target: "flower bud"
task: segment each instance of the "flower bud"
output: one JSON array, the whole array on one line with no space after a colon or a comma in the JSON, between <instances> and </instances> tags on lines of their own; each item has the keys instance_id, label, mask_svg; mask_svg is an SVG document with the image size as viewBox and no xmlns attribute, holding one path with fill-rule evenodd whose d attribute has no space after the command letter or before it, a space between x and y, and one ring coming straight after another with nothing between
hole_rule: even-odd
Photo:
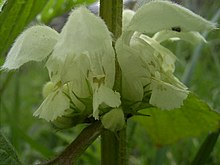
<instances>
[{"instance_id":1,"label":"flower bud","mask_svg":"<svg viewBox=\"0 0 220 165\"><path fill-rule=\"evenodd\" d=\"M122 109L120 108L116 108L109 111L109 112L105 114L101 120L102 124L103 124L104 128L108 129L114 132L121 130L124 126L125 122L124 114Z\"/></svg>"}]
</instances>

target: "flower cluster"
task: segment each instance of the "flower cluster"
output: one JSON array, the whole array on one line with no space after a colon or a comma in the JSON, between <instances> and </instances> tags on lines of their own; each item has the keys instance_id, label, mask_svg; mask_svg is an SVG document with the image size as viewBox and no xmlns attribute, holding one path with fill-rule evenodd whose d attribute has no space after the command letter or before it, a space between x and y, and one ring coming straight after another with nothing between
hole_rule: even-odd
<instances>
[{"instance_id":1,"label":"flower cluster","mask_svg":"<svg viewBox=\"0 0 220 165\"><path fill-rule=\"evenodd\" d=\"M49 72L50 82L44 86L43 91L45 99L34 115L52 122L58 127L63 128L66 126L78 124L93 116L97 121L100 117L105 128L115 131L120 130L124 124L124 113L126 110L122 105L132 105L143 102L161 109L170 109L179 108L183 103L189 93L186 86L179 81L174 75L176 56L168 49L161 45L164 40L176 38L195 43L205 40L198 32L215 28L213 24L188 10L176 4L165 1L153 1L142 6L136 13L126 9L123 14L123 32L120 38L115 42L115 52L112 43L111 34L102 19L96 16L83 6L76 9L71 13L67 22L59 35L55 30L45 26L34 26L29 28L20 35L9 52L5 63L1 68L8 70L16 69L28 61L40 61L47 58L46 66ZM113 88L115 81L115 60L118 60L122 73L122 91L114 91Z\"/></svg>"}]
</instances>

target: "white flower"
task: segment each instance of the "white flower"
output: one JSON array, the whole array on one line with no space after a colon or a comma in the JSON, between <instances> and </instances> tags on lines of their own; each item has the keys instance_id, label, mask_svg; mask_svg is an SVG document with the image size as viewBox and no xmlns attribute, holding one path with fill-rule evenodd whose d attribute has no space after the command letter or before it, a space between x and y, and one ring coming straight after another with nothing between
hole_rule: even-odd
<instances>
[{"instance_id":1,"label":"white flower","mask_svg":"<svg viewBox=\"0 0 220 165\"><path fill-rule=\"evenodd\" d=\"M112 90L115 82L115 53L113 48L111 35L102 19L93 14L84 7L80 7L76 9L71 13L67 22L63 28L60 34L48 27L44 26L33 26L22 33L15 42L10 51L2 68L7 70L16 69L28 61L40 61L48 57L46 64L50 78L49 88L44 90L45 95L45 99L34 115L49 121L54 121L59 117L76 110L91 115L97 120L103 114L102 122L105 127L113 131L121 130L124 125L124 116L123 111L127 111L121 108L121 94L123 99L130 101L129 106L136 102L143 102L147 92L148 102L152 105L162 109L170 109L179 108L183 103L189 92L186 86L183 84L174 76L176 56L168 49L160 44L168 39L181 39L190 42L194 44L205 40L198 32L215 28L215 25L190 11L176 4L166 1L152 1L143 6L135 13L126 9L123 14L123 32L120 38L116 42L115 48L117 56L122 72L122 94ZM111 122L107 121L113 117L117 117ZM107 108L109 112L101 112Z\"/></svg>"},{"instance_id":2,"label":"white flower","mask_svg":"<svg viewBox=\"0 0 220 165\"><path fill-rule=\"evenodd\" d=\"M84 98L88 97L93 93L93 115L97 120L99 117L99 107L103 102L111 107L118 107L120 104L120 97L118 97L119 94L115 95L111 95L116 102L115 104L109 104L105 100L108 98L110 101L109 95L98 95L97 99L97 93L105 93L104 89L108 89L109 93L114 93L112 89L114 84L115 70L115 58L114 51L112 45L112 39L110 33L107 28L105 24L102 20L91 13L85 8L81 7L73 11L64 27L61 32L59 40L55 46L53 52L48 61L46 65L48 68L51 79L56 82L60 81L64 84L72 81L73 91L78 97ZM99 86L95 86L94 78L99 76L103 76L103 79ZM88 91L88 82L91 87L92 91Z\"/></svg>"},{"instance_id":3,"label":"white flower","mask_svg":"<svg viewBox=\"0 0 220 165\"><path fill-rule=\"evenodd\" d=\"M134 15L128 12L124 13L125 19L124 19L126 27L122 35L116 44L116 49L118 58L122 71L122 96L123 98L132 102L141 102L145 92L151 92L149 103L162 109L170 109L179 108L183 103L189 92L186 86L179 81L174 75L176 56L171 51L160 44L162 42L168 39L178 38L189 42L195 44L202 41L206 42L205 40L198 32L215 28L214 24L193 13L189 10L171 2L165 1L152 1L141 7ZM154 36L152 38L147 35L149 34ZM125 15L128 14L127 18Z\"/></svg>"},{"instance_id":4,"label":"white flower","mask_svg":"<svg viewBox=\"0 0 220 165\"><path fill-rule=\"evenodd\" d=\"M77 98L87 98L93 96L93 115L97 120L99 117L99 106L102 104L115 108L121 105L120 94L112 90L114 84L115 72L115 56L113 48L111 35L102 19L93 14L84 7L79 7L71 13L68 20L60 34L48 27L44 26L34 26L28 29L19 36L9 53L5 63L2 67L2 69L16 69L25 63L32 60L36 61L40 61L49 56L46 65L48 69L51 81L54 85L54 89L45 99L34 115L47 120L48 121L53 121L58 117L63 115L65 110L69 108L71 101L78 106L79 109L85 108ZM69 93L65 93L62 89L66 86L68 86ZM102 76L102 80L97 85L97 81L94 80L101 76Z\"/></svg>"}]
</instances>

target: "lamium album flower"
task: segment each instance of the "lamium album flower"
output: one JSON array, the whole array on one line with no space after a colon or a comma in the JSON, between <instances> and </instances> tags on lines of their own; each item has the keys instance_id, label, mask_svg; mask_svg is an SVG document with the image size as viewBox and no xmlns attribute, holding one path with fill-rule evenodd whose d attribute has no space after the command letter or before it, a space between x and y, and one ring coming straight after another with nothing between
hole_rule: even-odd
<instances>
[{"instance_id":1,"label":"lamium album flower","mask_svg":"<svg viewBox=\"0 0 220 165\"><path fill-rule=\"evenodd\" d=\"M125 10L123 14L123 32L120 38L116 41L115 50L113 47L111 34L104 22L101 18L96 16L84 7L79 7L73 10L69 17L60 34L49 27L36 25L25 30L17 39L9 52L2 69L7 70L17 69L28 61L40 61L46 59L46 66L48 70L50 81L43 88L44 101L33 115L52 122L58 127L64 128L65 124L70 125L76 125L88 118L101 119L105 128L113 131L117 131L123 128L125 118L124 114L127 111L123 105L136 105L144 102L150 105L166 110L176 109L181 107L189 92L186 86L182 83L174 76L176 56L167 48L160 44L169 39L181 39L189 42L195 44L199 42L206 42L199 32L215 28L215 25L190 11L176 4L166 1L153 1L146 4L136 11ZM122 73L122 91L114 91L113 88L115 81L115 60L118 60Z\"/></svg>"}]
</instances>

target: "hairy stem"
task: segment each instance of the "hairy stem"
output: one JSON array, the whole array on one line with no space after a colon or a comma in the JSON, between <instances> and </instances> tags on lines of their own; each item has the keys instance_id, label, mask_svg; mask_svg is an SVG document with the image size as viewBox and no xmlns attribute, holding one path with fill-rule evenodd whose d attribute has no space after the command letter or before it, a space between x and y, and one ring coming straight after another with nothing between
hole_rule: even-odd
<instances>
[{"instance_id":1,"label":"hairy stem","mask_svg":"<svg viewBox=\"0 0 220 165\"><path fill-rule=\"evenodd\" d=\"M49 161L45 163L40 164L43 165L52 165L56 164L59 165L74 164L78 159L81 154L84 153L88 146L92 144L95 139L100 135L103 129L103 127L100 121L98 121L93 123L84 129L76 139L65 149L62 153L52 160Z\"/></svg>"},{"instance_id":2,"label":"hairy stem","mask_svg":"<svg viewBox=\"0 0 220 165\"><path fill-rule=\"evenodd\" d=\"M120 131L119 130L116 134L108 130L104 130L101 135L101 164L104 165L125 165L127 164L126 143L126 127ZM122 31L122 17L123 1L121 0L101 0L100 3L100 15L107 25L109 30L112 32L113 36L113 48L115 44L115 42L120 36ZM115 75L115 79L114 90L115 90L121 93L121 70L119 64L117 60L117 55L116 53L115 68L116 72Z\"/></svg>"}]
</instances>

